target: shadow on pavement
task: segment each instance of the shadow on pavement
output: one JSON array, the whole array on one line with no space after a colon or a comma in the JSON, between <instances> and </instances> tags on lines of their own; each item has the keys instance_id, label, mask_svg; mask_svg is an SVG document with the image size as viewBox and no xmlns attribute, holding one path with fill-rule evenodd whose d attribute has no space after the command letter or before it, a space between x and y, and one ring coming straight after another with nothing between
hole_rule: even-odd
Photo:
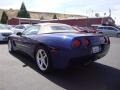
<instances>
[{"instance_id":1,"label":"shadow on pavement","mask_svg":"<svg viewBox=\"0 0 120 90\"><path fill-rule=\"evenodd\" d=\"M0 41L0 45L7 44L9 43L5 41L6 42Z\"/></svg>"},{"instance_id":2,"label":"shadow on pavement","mask_svg":"<svg viewBox=\"0 0 120 90\"><path fill-rule=\"evenodd\" d=\"M37 67L35 63L29 56L21 54L22 53L18 52L14 54L12 54L12 55L19 59L21 61L26 65L22 66L25 67L27 66L31 68L37 72L42 75L49 80L59 86L65 89L72 90L120 90L120 70L116 69L112 67L108 66L98 63L96 63L96 62L89 65L85 67L81 66L72 67L68 69L64 70L59 70L54 72L50 74L42 74Z\"/></svg>"}]
</instances>

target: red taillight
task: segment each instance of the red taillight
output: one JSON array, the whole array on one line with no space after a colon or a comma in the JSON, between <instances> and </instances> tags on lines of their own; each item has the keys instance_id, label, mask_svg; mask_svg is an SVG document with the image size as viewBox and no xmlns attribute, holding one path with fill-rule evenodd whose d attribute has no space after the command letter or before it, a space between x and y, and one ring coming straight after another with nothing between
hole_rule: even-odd
<instances>
[{"instance_id":1,"label":"red taillight","mask_svg":"<svg viewBox=\"0 0 120 90\"><path fill-rule=\"evenodd\" d=\"M79 47L81 43L80 40L74 40L72 43L72 47Z\"/></svg>"},{"instance_id":2,"label":"red taillight","mask_svg":"<svg viewBox=\"0 0 120 90\"><path fill-rule=\"evenodd\" d=\"M82 43L84 47L85 46L88 46L90 42L89 41L88 39L83 39Z\"/></svg>"}]
</instances>

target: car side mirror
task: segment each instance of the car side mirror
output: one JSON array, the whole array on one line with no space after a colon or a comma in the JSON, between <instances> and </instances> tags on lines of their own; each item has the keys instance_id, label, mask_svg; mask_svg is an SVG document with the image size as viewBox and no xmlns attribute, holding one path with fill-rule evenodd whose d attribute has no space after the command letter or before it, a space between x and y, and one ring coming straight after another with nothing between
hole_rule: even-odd
<instances>
[{"instance_id":1,"label":"car side mirror","mask_svg":"<svg viewBox=\"0 0 120 90\"><path fill-rule=\"evenodd\" d=\"M22 33L21 32L17 32L17 34L15 35L22 36Z\"/></svg>"}]
</instances>

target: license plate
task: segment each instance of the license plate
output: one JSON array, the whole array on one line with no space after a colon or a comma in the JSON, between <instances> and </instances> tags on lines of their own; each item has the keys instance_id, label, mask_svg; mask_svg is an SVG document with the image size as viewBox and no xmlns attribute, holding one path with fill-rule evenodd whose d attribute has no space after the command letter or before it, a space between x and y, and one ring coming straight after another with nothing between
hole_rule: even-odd
<instances>
[{"instance_id":1,"label":"license plate","mask_svg":"<svg viewBox=\"0 0 120 90\"><path fill-rule=\"evenodd\" d=\"M96 46L92 47L92 53L97 53L101 51L99 50L101 50L99 46Z\"/></svg>"}]
</instances>

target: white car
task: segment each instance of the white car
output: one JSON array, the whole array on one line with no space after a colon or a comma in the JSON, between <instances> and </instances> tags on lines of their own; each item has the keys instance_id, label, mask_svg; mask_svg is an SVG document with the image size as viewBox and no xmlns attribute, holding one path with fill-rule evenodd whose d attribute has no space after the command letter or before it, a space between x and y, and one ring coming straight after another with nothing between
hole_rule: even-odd
<instances>
[{"instance_id":1,"label":"white car","mask_svg":"<svg viewBox=\"0 0 120 90\"><path fill-rule=\"evenodd\" d=\"M17 32L22 32L31 26L30 24L19 24L21 25L17 25L11 29L14 33L15 34L19 33Z\"/></svg>"},{"instance_id":2,"label":"white car","mask_svg":"<svg viewBox=\"0 0 120 90\"><path fill-rule=\"evenodd\" d=\"M12 33L14 32L9 29L8 28L6 25L2 24L0 24L0 41L7 41L8 40L8 36L12 34L14 34Z\"/></svg>"},{"instance_id":3,"label":"white car","mask_svg":"<svg viewBox=\"0 0 120 90\"><path fill-rule=\"evenodd\" d=\"M97 28L97 32L103 34L107 35L108 36L120 37L120 29L117 28L113 26L100 26Z\"/></svg>"}]
</instances>

